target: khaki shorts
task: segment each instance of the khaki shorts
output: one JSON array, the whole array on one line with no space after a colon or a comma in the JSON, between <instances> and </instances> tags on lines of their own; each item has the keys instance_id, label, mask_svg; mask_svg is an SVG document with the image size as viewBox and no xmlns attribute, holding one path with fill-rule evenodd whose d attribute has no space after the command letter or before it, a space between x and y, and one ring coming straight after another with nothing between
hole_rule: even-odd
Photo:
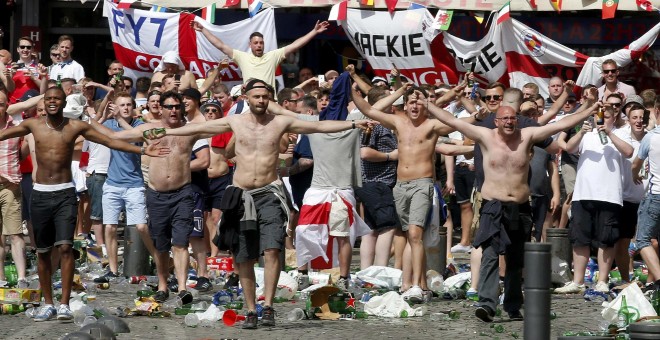
<instances>
[{"instance_id":1,"label":"khaki shorts","mask_svg":"<svg viewBox=\"0 0 660 340\"><path fill-rule=\"evenodd\" d=\"M475 188L472 193L472 202L473 214L473 218L471 226L471 239L475 239L474 238L476 231L479 227L480 215L480 211L482 204L483 199L480 192Z\"/></svg>"},{"instance_id":2,"label":"khaki shorts","mask_svg":"<svg viewBox=\"0 0 660 340\"><path fill-rule=\"evenodd\" d=\"M20 185L16 184L8 184L6 185L0 185L0 203L1 223L0 228L2 231L2 235L11 235L22 234L22 230L21 226L22 222L22 198Z\"/></svg>"},{"instance_id":3,"label":"khaki shorts","mask_svg":"<svg viewBox=\"0 0 660 340\"><path fill-rule=\"evenodd\" d=\"M562 178L566 194L566 195L570 195L572 192L573 194L576 178L576 166L569 164L563 164L562 167Z\"/></svg>"},{"instance_id":4,"label":"khaki shorts","mask_svg":"<svg viewBox=\"0 0 660 340\"><path fill-rule=\"evenodd\" d=\"M401 181L397 182L393 190L394 199L397 212L401 221L402 228L403 232L408 230L409 225L416 225L421 227L425 227L433 201L434 183L433 179L429 178L422 178L409 181Z\"/></svg>"}]
</instances>

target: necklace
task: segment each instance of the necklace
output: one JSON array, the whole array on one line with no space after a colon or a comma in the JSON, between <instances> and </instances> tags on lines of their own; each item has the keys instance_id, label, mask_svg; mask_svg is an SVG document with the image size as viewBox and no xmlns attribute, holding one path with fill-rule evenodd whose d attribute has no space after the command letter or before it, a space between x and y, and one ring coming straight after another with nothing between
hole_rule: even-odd
<instances>
[{"instance_id":1,"label":"necklace","mask_svg":"<svg viewBox=\"0 0 660 340\"><path fill-rule=\"evenodd\" d=\"M65 120L64 117L61 123L56 127L54 128L50 126L48 122L48 118L46 118L45 123L46 121L46 126L51 129L54 130L56 130L60 128L63 124Z\"/></svg>"}]
</instances>

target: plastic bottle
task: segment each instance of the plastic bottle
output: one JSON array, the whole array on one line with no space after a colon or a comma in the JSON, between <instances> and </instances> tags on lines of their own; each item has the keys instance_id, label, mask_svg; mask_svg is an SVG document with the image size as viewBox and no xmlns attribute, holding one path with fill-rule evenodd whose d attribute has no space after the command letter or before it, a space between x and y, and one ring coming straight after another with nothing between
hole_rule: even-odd
<instances>
[{"instance_id":1,"label":"plastic bottle","mask_svg":"<svg viewBox=\"0 0 660 340\"><path fill-rule=\"evenodd\" d=\"M195 313L190 313L186 315L184 321L186 325L186 326L191 327L197 327L197 326L200 322L199 318L198 317Z\"/></svg>"},{"instance_id":2,"label":"plastic bottle","mask_svg":"<svg viewBox=\"0 0 660 340\"><path fill-rule=\"evenodd\" d=\"M31 319L34 318L37 313L37 309L34 307L30 307L25 310L25 315L29 318Z\"/></svg>"},{"instance_id":3,"label":"plastic bottle","mask_svg":"<svg viewBox=\"0 0 660 340\"><path fill-rule=\"evenodd\" d=\"M300 308L295 308L288 313L287 314L287 319L290 321L299 321L304 319L305 318L305 314L303 310Z\"/></svg>"}]
</instances>

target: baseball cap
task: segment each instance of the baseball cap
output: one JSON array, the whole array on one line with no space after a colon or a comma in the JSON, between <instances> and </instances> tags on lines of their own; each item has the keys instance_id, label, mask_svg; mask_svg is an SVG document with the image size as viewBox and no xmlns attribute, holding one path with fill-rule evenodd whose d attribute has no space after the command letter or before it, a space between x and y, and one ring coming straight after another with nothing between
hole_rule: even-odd
<instances>
[{"instance_id":1,"label":"baseball cap","mask_svg":"<svg viewBox=\"0 0 660 340\"><path fill-rule=\"evenodd\" d=\"M234 98L235 98L241 95L242 87L242 85L240 84L233 86L230 92L230 96Z\"/></svg>"},{"instance_id":2,"label":"baseball cap","mask_svg":"<svg viewBox=\"0 0 660 340\"><path fill-rule=\"evenodd\" d=\"M201 106L201 111L205 111L207 107L211 106L215 106L216 107L222 112L222 107L220 102L214 99L210 99L212 100L209 100Z\"/></svg>"},{"instance_id":3,"label":"baseball cap","mask_svg":"<svg viewBox=\"0 0 660 340\"><path fill-rule=\"evenodd\" d=\"M373 78L371 82L375 85L378 82L383 82L387 84L388 83L386 79L382 77L378 76L377 76Z\"/></svg>"},{"instance_id":4,"label":"baseball cap","mask_svg":"<svg viewBox=\"0 0 660 340\"><path fill-rule=\"evenodd\" d=\"M404 104L403 97L404 96L401 96L397 99L396 99L392 105L395 106L403 105Z\"/></svg>"},{"instance_id":5,"label":"baseball cap","mask_svg":"<svg viewBox=\"0 0 660 340\"><path fill-rule=\"evenodd\" d=\"M182 96L189 97L195 100L199 103L201 99L201 93L196 89L192 88L188 88L184 90L183 89Z\"/></svg>"}]
</instances>

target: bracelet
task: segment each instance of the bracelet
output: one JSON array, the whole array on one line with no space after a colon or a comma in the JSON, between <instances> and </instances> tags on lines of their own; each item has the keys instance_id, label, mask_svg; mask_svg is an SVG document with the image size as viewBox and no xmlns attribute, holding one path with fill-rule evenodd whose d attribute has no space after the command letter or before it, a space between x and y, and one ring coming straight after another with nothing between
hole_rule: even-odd
<instances>
[{"instance_id":1,"label":"bracelet","mask_svg":"<svg viewBox=\"0 0 660 340\"><path fill-rule=\"evenodd\" d=\"M390 155L388 152L386 155L386 162L390 160Z\"/></svg>"},{"instance_id":2,"label":"bracelet","mask_svg":"<svg viewBox=\"0 0 660 340\"><path fill-rule=\"evenodd\" d=\"M355 120L350 121L352 122L352 129L355 129L356 127Z\"/></svg>"},{"instance_id":3,"label":"bracelet","mask_svg":"<svg viewBox=\"0 0 660 340\"><path fill-rule=\"evenodd\" d=\"M143 146L141 148L141 155L145 155L146 148Z\"/></svg>"}]
</instances>

